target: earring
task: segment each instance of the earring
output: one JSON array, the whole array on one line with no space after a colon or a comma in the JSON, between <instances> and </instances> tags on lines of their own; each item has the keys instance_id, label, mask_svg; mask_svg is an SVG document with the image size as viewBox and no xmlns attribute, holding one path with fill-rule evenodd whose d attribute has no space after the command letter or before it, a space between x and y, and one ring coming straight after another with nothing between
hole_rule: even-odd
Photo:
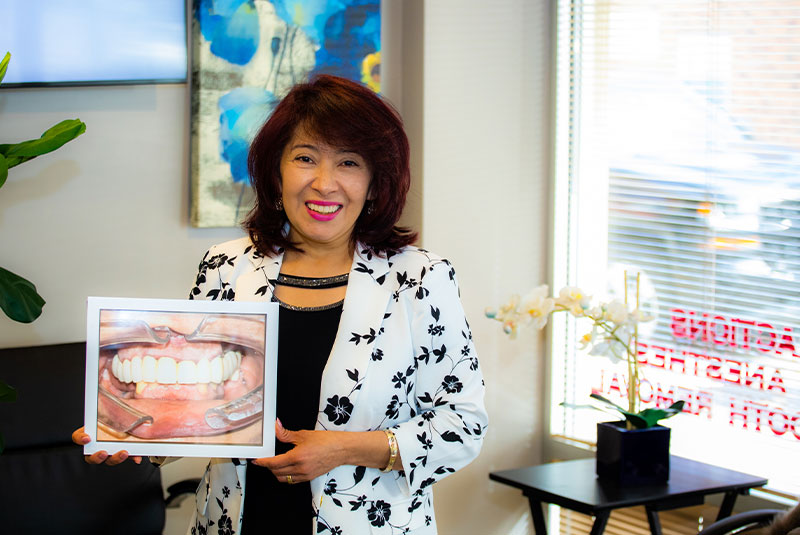
<instances>
[{"instance_id":1,"label":"earring","mask_svg":"<svg viewBox=\"0 0 800 535\"><path fill-rule=\"evenodd\" d=\"M282 198L278 198L275 203L275 206L276 210L281 211L283 210L283 205Z\"/></svg>"},{"instance_id":2,"label":"earring","mask_svg":"<svg viewBox=\"0 0 800 535\"><path fill-rule=\"evenodd\" d=\"M374 210L374 206L372 201L368 201L366 212L368 216L372 214Z\"/></svg>"}]
</instances>

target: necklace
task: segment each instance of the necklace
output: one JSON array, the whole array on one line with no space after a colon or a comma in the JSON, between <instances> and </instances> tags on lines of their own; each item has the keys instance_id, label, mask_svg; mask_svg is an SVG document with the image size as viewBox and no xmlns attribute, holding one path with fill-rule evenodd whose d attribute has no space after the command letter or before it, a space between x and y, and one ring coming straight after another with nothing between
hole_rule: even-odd
<instances>
[{"instance_id":1,"label":"necklace","mask_svg":"<svg viewBox=\"0 0 800 535\"><path fill-rule=\"evenodd\" d=\"M280 285L298 288L307 288L324 289L340 287L348 285L349 273L344 274L331 277L314 278L286 275L280 273L275 282Z\"/></svg>"}]
</instances>

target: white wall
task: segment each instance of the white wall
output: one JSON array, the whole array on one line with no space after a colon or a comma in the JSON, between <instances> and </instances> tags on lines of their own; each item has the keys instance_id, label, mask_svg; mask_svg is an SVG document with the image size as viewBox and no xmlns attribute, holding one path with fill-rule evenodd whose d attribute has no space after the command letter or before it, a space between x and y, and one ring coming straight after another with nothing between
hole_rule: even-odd
<instances>
[{"instance_id":1,"label":"white wall","mask_svg":"<svg viewBox=\"0 0 800 535\"><path fill-rule=\"evenodd\" d=\"M483 317L483 309L545 280L549 211L550 17L548 0L405 0L383 0L388 12L402 20L402 35L386 34L405 54L390 76L388 94L404 112L415 153L412 221L422 221L422 245L453 260L486 380L490 427L482 455L466 469L435 485L437 515L441 534L501 534L527 532L527 502L518 491L488 481L488 472L540 461L543 431L543 349L540 337L524 332L516 342L508 341L497 324ZM78 117L87 122L87 133L55 153L11 170L9 181L0 191L0 265L32 280L48 302L42 317L27 327L0 316L0 348L83 340L85 336L85 298L90 295L184 298L198 263L208 245L241 235L237 229L191 229L188 224L186 85L0 91L0 143L35 137L60 119Z\"/></svg>"},{"instance_id":2,"label":"white wall","mask_svg":"<svg viewBox=\"0 0 800 535\"><path fill-rule=\"evenodd\" d=\"M86 133L52 154L45 155L10 170L9 179L0 192L0 266L31 280L47 302L41 317L32 324L22 325L0 315L0 348L85 340L85 300L89 295L186 298L199 262L209 244L242 235L238 229L193 229L188 226L187 125L185 85L78 88L6 89L0 91L0 142L13 142L39 137L44 130L63 119L78 117L87 124Z\"/></svg>"},{"instance_id":3,"label":"white wall","mask_svg":"<svg viewBox=\"0 0 800 535\"><path fill-rule=\"evenodd\" d=\"M452 259L458 275L463 299L485 377L490 428L482 453L472 465L434 486L437 514L442 534L508 534L525 527L528 504L519 491L488 481L488 472L540 462L543 432L543 350L541 338L525 332L514 342L508 341L497 323L482 316L485 307L502 303L511 293L522 293L546 279L546 256L549 215L550 19L547 0L495 0L488 2L437 0L425 2L424 101L423 246Z\"/></svg>"}]
</instances>

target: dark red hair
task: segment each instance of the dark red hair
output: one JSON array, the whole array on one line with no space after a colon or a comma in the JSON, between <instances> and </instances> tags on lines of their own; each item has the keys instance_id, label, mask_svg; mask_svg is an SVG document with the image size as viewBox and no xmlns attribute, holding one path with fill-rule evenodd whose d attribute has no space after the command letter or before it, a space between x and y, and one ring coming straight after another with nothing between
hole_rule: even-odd
<instances>
[{"instance_id":1,"label":"dark red hair","mask_svg":"<svg viewBox=\"0 0 800 535\"><path fill-rule=\"evenodd\" d=\"M396 225L401 215L410 185L409 144L399 115L393 107L365 86L346 79L329 75L319 75L309 82L296 85L280 102L255 137L249 149L248 169L256 197L255 205L243 224L260 253L271 256L281 249L299 250L282 231L287 221L285 211L276 207L277 200L281 198L281 183L280 166L283 150L297 129L302 128L307 135L331 146L354 151L366 160L372 173L369 189L371 200L367 202L356 222L351 239L352 243L360 242L379 254L396 250L416 240L416 233Z\"/></svg>"}]
</instances>

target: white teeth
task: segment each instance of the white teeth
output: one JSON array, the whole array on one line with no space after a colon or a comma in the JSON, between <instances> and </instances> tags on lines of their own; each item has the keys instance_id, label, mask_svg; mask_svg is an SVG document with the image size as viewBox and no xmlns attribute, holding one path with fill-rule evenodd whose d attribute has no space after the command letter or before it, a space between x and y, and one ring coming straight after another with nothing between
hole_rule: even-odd
<instances>
[{"instance_id":1,"label":"white teeth","mask_svg":"<svg viewBox=\"0 0 800 535\"><path fill-rule=\"evenodd\" d=\"M220 384L229 379L238 380L241 375L240 368L242 357L241 352L229 351L211 360L205 359L196 362L188 360L179 360L169 357L156 358L150 355L122 360L116 354L112 360L111 369L113 374L119 381L127 383L136 383L137 392L141 393L147 383L174 384L196 384L204 389L208 383Z\"/></svg>"},{"instance_id":2,"label":"white teeth","mask_svg":"<svg viewBox=\"0 0 800 535\"><path fill-rule=\"evenodd\" d=\"M131 381L138 383L142 381L142 358L137 356L131 359Z\"/></svg>"},{"instance_id":3,"label":"white teeth","mask_svg":"<svg viewBox=\"0 0 800 535\"><path fill-rule=\"evenodd\" d=\"M142 381L147 382L156 382L157 366L157 362L155 358L148 355L143 358L142 367Z\"/></svg>"},{"instance_id":4,"label":"white teeth","mask_svg":"<svg viewBox=\"0 0 800 535\"><path fill-rule=\"evenodd\" d=\"M157 374L157 382L164 384L173 384L177 382L177 364L174 358L168 357L163 357L158 359Z\"/></svg>"},{"instance_id":5,"label":"white teeth","mask_svg":"<svg viewBox=\"0 0 800 535\"><path fill-rule=\"evenodd\" d=\"M222 357L222 379L227 380L232 372L230 359L227 354Z\"/></svg>"},{"instance_id":6,"label":"white teeth","mask_svg":"<svg viewBox=\"0 0 800 535\"><path fill-rule=\"evenodd\" d=\"M177 382L181 384L196 384L197 382L196 366L194 362L190 361L179 361L177 369Z\"/></svg>"},{"instance_id":7,"label":"white teeth","mask_svg":"<svg viewBox=\"0 0 800 535\"><path fill-rule=\"evenodd\" d=\"M216 357L210 361L211 382L218 383L222 383L223 371L223 365L221 357Z\"/></svg>"},{"instance_id":8,"label":"white teeth","mask_svg":"<svg viewBox=\"0 0 800 535\"><path fill-rule=\"evenodd\" d=\"M325 214L329 214L338 211L341 205L322 205L311 203L307 203L307 206L313 211Z\"/></svg>"},{"instance_id":9,"label":"white teeth","mask_svg":"<svg viewBox=\"0 0 800 535\"><path fill-rule=\"evenodd\" d=\"M203 359L197 362L196 369L196 374L197 382L202 384L210 382L211 379L210 364L208 359Z\"/></svg>"},{"instance_id":10,"label":"white teeth","mask_svg":"<svg viewBox=\"0 0 800 535\"><path fill-rule=\"evenodd\" d=\"M131 382L131 360L124 360L122 363L122 380L127 383L127 382Z\"/></svg>"},{"instance_id":11,"label":"white teeth","mask_svg":"<svg viewBox=\"0 0 800 535\"><path fill-rule=\"evenodd\" d=\"M113 375L119 379L122 375L121 370L121 361L118 356L119 355L115 355L112 361L112 371Z\"/></svg>"}]
</instances>

